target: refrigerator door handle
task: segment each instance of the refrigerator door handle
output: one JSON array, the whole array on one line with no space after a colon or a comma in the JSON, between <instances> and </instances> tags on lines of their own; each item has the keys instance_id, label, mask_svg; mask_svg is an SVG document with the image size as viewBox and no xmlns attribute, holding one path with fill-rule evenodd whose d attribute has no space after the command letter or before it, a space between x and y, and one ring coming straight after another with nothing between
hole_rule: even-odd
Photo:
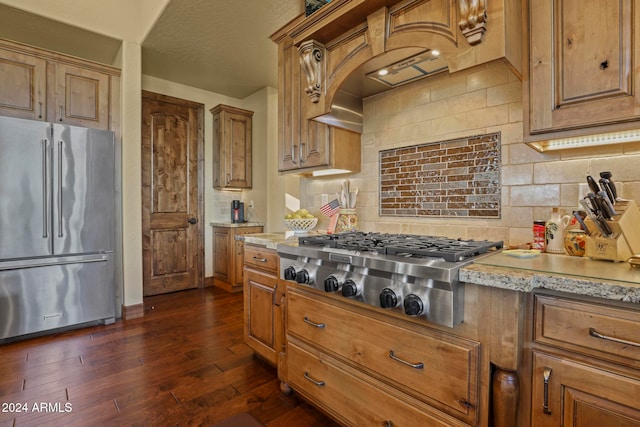
<instances>
[{"instance_id":1,"label":"refrigerator door handle","mask_svg":"<svg viewBox=\"0 0 640 427\"><path fill-rule=\"evenodd\" d=\"M14 270L28 268L32 268L70 264L80 264L98 262L106 262L109 258L109 254L96 254L92 255L87 255L75 256L35 259L26 259L11 261L4 261L0 262L0 271Z\"/></svg>"},{"instance_id":2,"label":"refrigerator door handle","mask_svg":"<svg viewBox=\"0 0 640 427\"><path fill-rule=\"evenodd\" d=\"M48 173L47 150L47 145L48 141L46 139L42 139L41 143L42 149L42 173L43 215L43 232L42 237L46 239L49 237L48 216Z\"/></svg>"},{"instance_id":3,"label":"refrigerator door handle","mask_svg":"<svg viewBox=\"0 0 640 427\"><path fill-rule=\"evenodd\" d=\"M63 225L62 214L63 216L62 207L63 202L62 197L62 176L63 178L62 170L63 162L62 164L63 156L63 141L59 139L58 144L58 183L57 200L58 222L58 237L63 237Z\"/></svg>"}]
</instances>

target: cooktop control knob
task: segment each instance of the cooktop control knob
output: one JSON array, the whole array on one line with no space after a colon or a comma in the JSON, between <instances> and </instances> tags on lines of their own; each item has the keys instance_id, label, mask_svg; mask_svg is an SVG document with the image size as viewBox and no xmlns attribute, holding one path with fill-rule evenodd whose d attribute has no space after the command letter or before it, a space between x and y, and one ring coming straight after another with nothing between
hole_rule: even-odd
<instances>
[{"instance_id":1,"label":"cooktop control knob","mask_svg":"<svg viewBox=\"0 0 640 427\"><path fill-rule=\"evenodd\" d=\"M404 312L408 315L416 316L422 314L424 309L424 305L422 299L418 296L414 294L408 294L404 299Z\"/></svg>"},{"instance_id":2,"label":"cooktop control knob","mask_svg":"<svg viewBox=\"0 0 640 427\"><path fill-rule=\"evenodd\" d=\"M381 292L379 296L380 302L380 306L383 308L393 308L397 306L398 302L398 298L396 294L392 289L388 288L384 288Z\"/></svg>"},{"instance_id":3,"label":"cooktop control knob","mask_svg":"<svg viewBox=\"0 0 640 427\"><path fill-rule=\"evenodd\" d=\"M353 280L349 279L348 279L343 283L342 290L342 295L346 297L355 297L358 293L358 289L357 285Z\"/></svg>"},{"instance_id":4,"label":"cooktop control knob","mask_svg":"<svg viewBox=\"0 0 640 427\"><path fill-rule=\"evenodd\" d=\"M340 286L338 279L334 276L332 275L327 277L324 281L324 288L325 292L336 292L339 290Z\"/></svg>"},{"instance_id":5,"label":"cooktop control knob","mask_svg":"<svg viewBox=\"0 0 640 427\"><path fill-rule=\"evenodd\" d=\"M296 282L302 284L306 284L310 283L310 277L308 271L305 269L303 269L296 273L296 279L295 277Z\"/></svg>"},{"instance_id":6,"label":"cooktop control knob","mask_svg":"<svg viewBox=\"0 0 640 427\"><path fill-rule=\"evenodd\" d=\"M294 267L292 266L288 266L284 271L284 276L285 280L296 280L296 272Z\"/></svg>"}]
</instances>

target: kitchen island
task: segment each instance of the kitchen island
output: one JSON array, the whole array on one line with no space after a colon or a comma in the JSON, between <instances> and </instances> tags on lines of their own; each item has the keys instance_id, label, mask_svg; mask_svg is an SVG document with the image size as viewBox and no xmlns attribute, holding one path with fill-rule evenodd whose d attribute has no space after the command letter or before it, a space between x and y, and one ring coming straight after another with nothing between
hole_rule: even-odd
<instances>
[{"instance_id":1,"label":"kitchen island","mask_svg":"<svg viewBox=\"0 0 640 427\"><path fill-rule=\"evenodd\" d=\"M633 400L640 392L640 298L640 273L627 264L558 255L543 254L531 259L514 258L499 251L481 257L460 270L460 282L464 282L464 321L453 328L420 322L384 309L366 310L351 299L335 293L318 292L305 285L282 279L277 260L270 270L266 269L279 244L297 245L298 235L287 236L283 232L245 235L245 244L253 249L245 254L245 264L252 272L245 284L245 318L253 325L248 336L253 343L269 343L261 355L276 365L285 390L290 386L313 404L346 426L378 420L384 412L394 414L400 408L412 417L449 425L563 425L574 416L590 417L614 425L623 417L637 424L640 419L638 403ZM413 376L404 377L402 367L388 366L387 347L411 355L411 359L425 362L425 374L446 373L451 376L437 381L443 386L424 390L411 379L422 371L411 368ZM254 313L250 306L269 301L272 309ZM360 390L357 400L352 396L333 397L342 390ZM325 377L312 379L328 384L320 387L307 379L313 372ZM303 319L326 326L315 328ZM263 320L260 313L268 313L269 320ZM369 403L374 396L379 405ZM271 325L258 335L264 325Z\"/></svg>"}]
</instances>

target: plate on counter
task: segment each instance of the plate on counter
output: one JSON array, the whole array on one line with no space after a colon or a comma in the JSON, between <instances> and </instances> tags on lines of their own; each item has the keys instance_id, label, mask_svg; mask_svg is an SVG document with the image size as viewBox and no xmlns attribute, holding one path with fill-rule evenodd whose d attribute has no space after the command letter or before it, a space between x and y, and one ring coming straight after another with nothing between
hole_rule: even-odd
<instances>
[{"instance_id":1,"label":"plate on counter","mask_svg":"<svg viewBox=\"0 0 640 427\"><path fill-rule=\"evenodd\" d=\"M539 255L541 251L537 249L513 249L509 250L505 250L501 253L507 254L506 255L518 258L532 258Z\"/></svg>"}]
</instances>

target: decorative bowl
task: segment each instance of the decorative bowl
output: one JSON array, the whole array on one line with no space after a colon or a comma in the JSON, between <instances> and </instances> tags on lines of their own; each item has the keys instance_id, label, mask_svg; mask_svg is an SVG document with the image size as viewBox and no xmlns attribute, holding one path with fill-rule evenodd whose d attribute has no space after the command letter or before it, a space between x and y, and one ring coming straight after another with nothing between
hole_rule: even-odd
<instances>
[{"instance_id":1,"label":"decorative bowl","mask_svg":"<svg viewBox=\"0 0 640 427\"><path fill-rule=\"evenodd\" d=\"M285 219L284 222L285 226L290 230L292 230L297 233L303 233L312 230L317 224L319 218L306 218L304 219Z\"/></svg>"}]
</instances>

